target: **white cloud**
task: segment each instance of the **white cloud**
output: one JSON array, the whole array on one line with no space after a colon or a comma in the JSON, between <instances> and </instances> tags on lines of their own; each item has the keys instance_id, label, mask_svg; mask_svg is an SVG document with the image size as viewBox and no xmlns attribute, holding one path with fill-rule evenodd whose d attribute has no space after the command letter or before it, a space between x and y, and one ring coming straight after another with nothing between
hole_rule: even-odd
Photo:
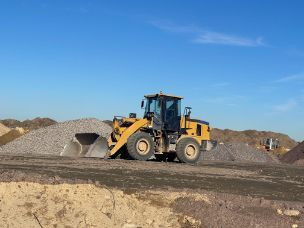
<instances>
[{"instance_id":1,"label":"white cloud","mask_svg":"<svg viewBox=\"0 0 304 228\"><path fill-rule=\"evenodd\" d=\"M168 21L154 21L149 23L162 30L170 32L181 33L190 33L194 34L194 38L191 40L195 43L202 44L211 44L228 45L235 46L252 47L265 46L265 44L262 37L258 37L254 39L228 34L203 29L193 25L187 26L182 26L176 25Z\"/></svg>"},{"instance_id":2,"label":"white cloud","mask_svg":"<svg viewBox=\"0 0 304 228\"><path fill-rule=\"evenodd\" d=\"M291 111L298 106L298 102L295 99L291 99L286 102L275 106L274 107L274 111L277 112L287 112Z\"/></svg>"},{"instance_id":3,"label":"white cloud","mask_svg":"<svg viewBox=\"0 0 304 228\"><path fill-rule=\"evenodd\" d=\"M297 74L289 76L283 77L277 80L276 81L276 82L281 83L295 81L304 81L304 75L302 72L301 74Z\"/></svg>"},{"instance_id":4,"label":"white cloud","mask_svg":"<svg viewBox=\"0 0 304 228\"><path fill-rule=\"evenodd\" d=\"M264 46L263 39L259 37L255 39L251 39L227 34L214 32L206 31L199 35L199 37L193 40L195 43L210 44L232 45L235 46L244 46L251 47Z\"/></svg>"}]
</instances>

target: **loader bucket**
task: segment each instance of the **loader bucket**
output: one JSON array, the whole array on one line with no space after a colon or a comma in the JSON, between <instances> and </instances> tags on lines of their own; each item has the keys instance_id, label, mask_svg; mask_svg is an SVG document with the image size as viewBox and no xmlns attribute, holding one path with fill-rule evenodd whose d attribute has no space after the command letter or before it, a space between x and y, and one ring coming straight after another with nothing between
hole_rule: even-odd
<instances>
[{"instance_id":1,"label":"loader bucket","mask_svg":"<svg viewBox=\"0 0 304 228\"><path fill-rule=\"evenodd\" d=\"M85 157L97 157L104 158L109 150L108 143L106 138L99 136L95 141L90 147L88 151L85 155Z\"/></svg>"},{"instance_id":2,"label":"loader bucket","mask_svg":"<svg viewBox=\"0 0 304 228\"><path fill-rule=\"evenodd\" d=\"M95 157L104 158L106 155L108 151L108 146L107 139L98 135L99 134L91 133L79 133L81 134L76 134L72 140L66 144L63 150L60 155L61 156L78 157Z\"/></svg>"}]
</instances>

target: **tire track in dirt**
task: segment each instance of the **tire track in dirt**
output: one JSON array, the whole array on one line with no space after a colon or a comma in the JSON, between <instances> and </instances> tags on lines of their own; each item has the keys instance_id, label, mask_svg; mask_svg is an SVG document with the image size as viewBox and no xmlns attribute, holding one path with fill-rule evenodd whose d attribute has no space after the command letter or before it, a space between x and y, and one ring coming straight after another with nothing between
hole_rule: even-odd
<instances>
[{"instance_id":1,"label":"tire track in dirt","mask_svg":"<svg viewBox=\"0 0 304 228\"><path fill-rule=\"evenodd\" d=\"M70 159L59 157L45 157L0 156L0 181L18 181L18 175L13 172L25 173L22 178L26 180L28 178L37 182L41 181L42 176L53 177L59 177L65 182L68 180L79 180L84 181L97 182L110 187L125 189L189 189L197 191L203 190L257 197L263 197L267 199L283 200L304 202L304 169L299 167L276 165L274 166L257 164L229 163L204 163L200 165L192 166L184 164L174 163L143 162L137 161L115 160L85 159Z\"/></svg>"}]
</instances>

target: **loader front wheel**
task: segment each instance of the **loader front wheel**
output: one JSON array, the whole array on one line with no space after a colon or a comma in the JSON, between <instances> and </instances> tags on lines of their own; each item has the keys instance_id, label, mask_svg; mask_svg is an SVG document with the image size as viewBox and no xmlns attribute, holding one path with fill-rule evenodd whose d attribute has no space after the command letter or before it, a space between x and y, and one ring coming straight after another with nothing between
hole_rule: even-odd
<instances>
[{"instance_id":1,"label":"loader front wheel","mask_svg":"<svg viewBox=\"0 0 304 228\"><path fill-rule=\"evenodd\" d=\"M130 137L127 142L127 149L130 156L132 158L136 160L148 160L154 153L154 143L152 138L148 133L142 132L138 132L130 136Z\"/></svg>"},{"instance_id":2,"label":"loader front wheel","mask_svg":"<svg viewBox=\"0 0 304 228\"><path fill-rule=\"evenodd\" d=\"M180 162L187 163L196 163L199 159L201 154L200 147L199 143L194 139L192 138L183 138L177 143L176 148L176 155Z\"/></svg>"}]
</instances>

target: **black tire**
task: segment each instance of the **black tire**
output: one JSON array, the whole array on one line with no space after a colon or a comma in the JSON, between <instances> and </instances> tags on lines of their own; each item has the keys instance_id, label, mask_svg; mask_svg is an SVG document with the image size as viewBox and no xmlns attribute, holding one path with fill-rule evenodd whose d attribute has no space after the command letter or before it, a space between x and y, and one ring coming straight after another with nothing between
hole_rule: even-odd
<instances>
[{"instance_id":1,"label":"black tire","mask_svg":"<svg viewBox=\"0 0 304 228\"><path fill-rule=\"evenodd\" d=\"M201 151L199 143L193 138L189 138L184 138L179 141L176 146L176 155L180 162L187 163L195 163L199 160L201 153Z\"/></svg>"},{"instance_id":2,"label":"black tire","mask_svg":"<svg viewBox=\"0 0 304 228\"><path fill-rule=\"evenodd\" d=\"M145 161L149 159L154 153L154 143L153 139L148 133L142 132L138 132L129 137L129 138L127 142L127 149L129 154L132 159Z\"/></svg>"}]
</instances>

